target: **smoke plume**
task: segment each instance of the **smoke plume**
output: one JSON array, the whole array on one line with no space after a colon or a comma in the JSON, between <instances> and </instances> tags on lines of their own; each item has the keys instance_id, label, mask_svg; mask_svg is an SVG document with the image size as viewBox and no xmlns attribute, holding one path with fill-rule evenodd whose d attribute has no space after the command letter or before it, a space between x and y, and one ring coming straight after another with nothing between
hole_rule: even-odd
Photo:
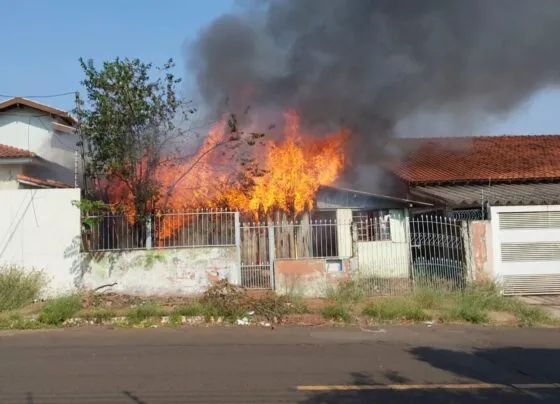
<instances>
[{"instance_id":1,"label":"smoke plume","mask_svg":"<svg viewBox=\"0 0 560 404\"><path fill-rule=\"evenodd\" d=\"M527 1L523 0L266 0L252 2L237 12L221 16L204 29L189 51L189 66L195 74L199 91L206 105L218 113L227 97L230 107L241 109L248 106L282 110L292 107L300 113L304 124L311 126L345 126L353 131L351 157L354 167L375 162L398 122L420 112L446 112L457 115L487 116L507 113L537 90L558 82L560 78L560 0Z\"/></svg>"}]
</instances>

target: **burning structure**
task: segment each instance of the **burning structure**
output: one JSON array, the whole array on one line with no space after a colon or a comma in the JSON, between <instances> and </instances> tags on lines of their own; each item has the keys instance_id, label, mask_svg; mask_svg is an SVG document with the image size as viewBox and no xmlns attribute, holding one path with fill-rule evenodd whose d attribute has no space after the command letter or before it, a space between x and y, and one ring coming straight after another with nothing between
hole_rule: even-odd
<instances>
[{"instance_id":1,"label":"burning structure","mask_svg":"<svg viewBox=\"0 0 560 404\"><path fill-rule=\"evenodd\" d=\"M556 43L560 28L560 2L547 0L534 4L503 0L487 1L433 0L414 3L396 0L331 0L265 0L215 19L189 48L190 69L196 77L201 100L217 122L195 155L187 159L171 158L155 174L164 192L153 208L159 212L140 238L164 246L173 246L200 223L178 219L173 211L188 209L218 209L231 219L231 212L239 210L250 224L235 230L223 215L204 224L229 235L223 243L241 243L242 273L271 273L275 261L301 258L342 261L354 257L372 274L382 266L386 277L406 278L410 277L410 241L415 232L409 225L407 208L430 205L396 197L390 177L376 167L391 153L390 145L401 124L412 121L419 115L444 114L452 123L468 117L469 126L462 131L472 132L489 116L508 113L536 91L560 80L560 58ZM255 148L227 147L229 136L224 118L227 98L227 108L240 114L249 104L254 121L248 126L258 126L259 115L269 117L283 132L254 138ZM464 255L459 226L435 220L428 225L452 235L452 246L436 247L442 257L463 267ZM109 185L111 200L126 202L131 222L136 218L126 191L118 181ZM211 245L208 236L196 245ZM288 225L264 225L260 222L280 222ZM427 227L424 222L415 233L420 233ZM371 192L394 195L389 198Z\"/></svg>"}]
</instances>

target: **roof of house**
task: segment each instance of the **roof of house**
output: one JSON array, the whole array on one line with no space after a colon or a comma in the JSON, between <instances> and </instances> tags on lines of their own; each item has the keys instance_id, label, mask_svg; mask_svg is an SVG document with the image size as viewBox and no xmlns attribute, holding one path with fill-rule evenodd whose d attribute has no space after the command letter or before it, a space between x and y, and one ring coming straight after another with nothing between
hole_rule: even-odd
<instances>
[{"instance_id":1,"label":"roof of house","mask_svg":"<svg viewBox=\"0 0 560 404\"><path fill-rule=\"evenodd\" d=\"M384 201L384 206L388 208L398 206L406 207L425 206L433 206L433 204L428 202L378 194L350 189L331 186L320 186L316 200L318 209L354 208L358 209L371 207L374 200L380 201Z\"/></svg>"},{"instance_id":2,"label":"roof of house","mask_svg":"<svg viewBox=\"0 0 560 404\"><path fill-rule=\"evenodd\" d=\"M534 183L530 182L528 183L508 183L494 184L489 186L482 184L432 185L422 185L411 187L411 193L416 196L428 198L432 200L438 200L443 204L452 208L465 207L477 207L485 205L487 203L493 206L518 205L537 205L560 204L560 183L556 182L546 182Z\"/></svg>"},{"instance_id":3,"label":"roof of house","mask_svg":"<svg viewBox=\"0 0 560 404\"><path fill-rule=\"evenodd\" d=\"M21 97L16 97L0 102L0 112L13 108L20 106L25 106L36 110L41 111L60 118L65 122L70 125L77 125L77 120L73 116L66 112L62 110L34 101Z\"/></svg>"},{"instance_id":4,"label":"roof of house","mask_svg":"<svg viewBox=\"0 0 560 404\"><path fill-rule=\"evenodd\" d=\"M0 159L12 159L31 158L36 157L35 154L27 150L22 149L6 145L0 144Z\"/></svg>"},{"instance_id":5,"label":"roof of house","mask_svg":"<svg viewBox=\"0 0 560 404\"><path fill-rule=\"evenodd\" d=\"M560 135L506 135L502 136L488 136L398 139L392 145L397 156L382 163L383 167L392 172L402 179L412 184L449 183L465 183L472 182L485 183L510 181L539 181L560 179Z\"/></svg>"},{"instance_id":6,"label":"roof of house","mask_svg":"<svg viewBox=\"0 0 560 404\"><path fill-rule=\"evenodd\" d=\"M35 186L41 188L72 188L72 186L68 184L59 181L53 180L46 180L28 176L24 175L17 175L16 179L20 183Z\"/></svg>"}]
</instances>

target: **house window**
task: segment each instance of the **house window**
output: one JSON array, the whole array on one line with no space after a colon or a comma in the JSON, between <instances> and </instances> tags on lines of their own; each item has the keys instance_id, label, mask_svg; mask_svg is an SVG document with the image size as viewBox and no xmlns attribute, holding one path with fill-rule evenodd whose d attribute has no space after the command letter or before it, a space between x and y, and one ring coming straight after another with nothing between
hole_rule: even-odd
<instances>
[{"instance_id":1,"label":"house window","mask_svg":"<svg viewBox=\"0 0 560 404\"><path fill-rule=\"evenodd\" d=\"M357 234L357 241L365 242L378 241L391 241L390 214L389 210L374 210L372 211L353 211L353 222L355 226Z\"/></svg>"}]
</instances>

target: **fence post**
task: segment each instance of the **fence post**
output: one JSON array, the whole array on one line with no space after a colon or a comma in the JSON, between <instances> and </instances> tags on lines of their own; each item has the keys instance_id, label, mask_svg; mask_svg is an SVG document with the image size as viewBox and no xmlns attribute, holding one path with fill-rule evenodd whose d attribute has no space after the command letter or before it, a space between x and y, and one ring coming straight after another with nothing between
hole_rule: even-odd
<instances>
[{"instance_id":1,"label":"fence post","mask_svg":"<svg viewBox=\"0 0 560 404\"><path fill-rule=\"evenodd\" d=\"M149 215L146 220L146 227L145 243L146 249L151 249L153 245L152 236L152 217L153 216Z\"/></svg>"},{"instance_id":2,"label":"fence post","mask_svg":"<svg viewBox=\"0 0 560 404\"><path fill-rule=\"evenodd\" d=\"M275 258L275 238L274 225L268 222L268 255L269 261L270 283L271 290L275 290L274 262Z\"/></svg>"},{"instance_id":3,"label":"fence post","mask_svg":"<svg viewBox=\"0 0 560 404\"><path fill-rule=\"evenodd\" d=\"M236 267L234 272L231 276L230 282L233 284L240 285L242 284L242 278L241 280L242 275L241 270L242 263L241 262L241 233L240 220L240 216L239 212L234 212L234 222L235 236L236 258Z\"/></svg>"},{"instance_id":4,"label":"fence post","mask_svg":"<svg viewBox=\"0 0 560 404\"><path fill-rule=\"evenodd\" d=\"M471 259L472 255L472 235L470 230L470 226L472 222L465 220L461 222L461 232L463 247L464 256L463 258L465 263L466 273L465 275L467 282L471 282L475 281L473 260Z\"/></svg>"}]
</instances>

